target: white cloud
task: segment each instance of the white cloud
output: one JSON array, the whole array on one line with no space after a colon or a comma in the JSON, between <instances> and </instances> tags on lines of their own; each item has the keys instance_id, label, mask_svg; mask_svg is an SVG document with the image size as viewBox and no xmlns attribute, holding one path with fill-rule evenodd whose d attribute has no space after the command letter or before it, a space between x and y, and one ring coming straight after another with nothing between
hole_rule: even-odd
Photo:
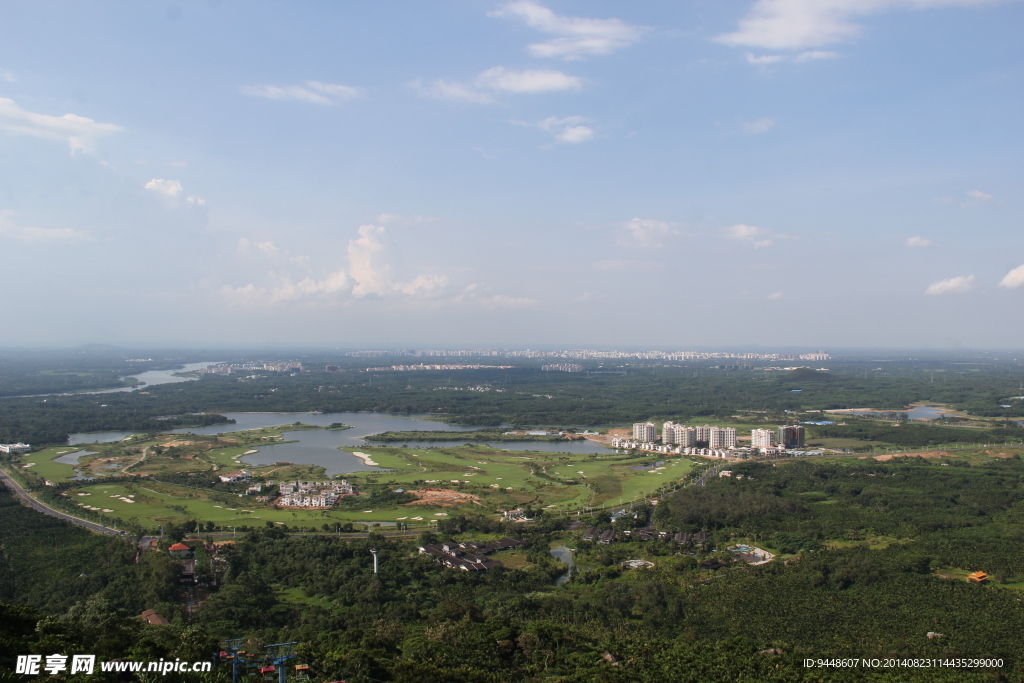
<instances>
[{"instance_id":1,"label":"white cloud","mask_svg":"<svg viewBox=\"0 0 1024 683\"><path fill-rule=\"evenodd\" d=\"M775 292L770 294L765 297L768 300L778 300L782 298L784 293L780 292Z\"/></svg>"},{"instance_id":2,"label":"white cloud","mask_svg":"<svg viewBox=\"0 0 1024 683\"><path fill-rule=\"evenodd\" d=\"M17 79L14 73L4 68L0 68L0 81L9 83L13 83L17 81Z\"/></svg>"},{"instance_id":3,"label":"white cloud","mask_svg":"<svg viewBox=\"0 0 1024 683\"><path fill-rule=\"evenodd\" d=\"M787 60L789 58L784 55L766 55L756 56L750 53L746 53L745 58L748 63L755 65L764 65L782 62Z\"/></svg>"},{"instance_id":4,"label":"white cloud","mask_svg":"<svg viewBox=\"0 0 1024 683\"><path fill-rule=\"evenodd\" d=\"M449 303L458 304L473 304L487 310L500 310L530 308L537 305L537 300L529 297L512 297L500 294L489 294L490 289L475 283L465 287L461 293L451 299Z\"/></svg>"},{"instance_id":5,"label":"white cloud","mask_svg":"<svg viewBox=\"0 0 1024 683\"><path fill-rule=\"evenodd\" d=\"M268 257L275 257L282 252L272 241L259 242L250 240L242 236L239 241L238 251L243 254L258 253Z\"/></svg>"},{"instance_id":6,"label":"white cloud","mask_svg":"<svg viewBox=\"0 0 1024 683\"><path fill-rule=\"evenodd\" d=\"M410 86L424 96L455 101L484 104L494 102L495 96L503 93L520 94L535 94L570 91L577 92L582 89L583 79L555 70L542 69L536 70L515 70L500 66L496 66L482 72L471 82L458 82L441 79L430 82L418 80L411 82Z\"/></svg>"},{"instance_id":7,"label":"white cloud","mask_svg":"<svg viewBox=\"0 0 1024 683\"><path fill-rule=\"evenodd\" d=\"M772 119L768 118L761 118L756 121L742 123L742 131L747 134L758 134L766 132L770 130L776 126L776 122Z\"/></svg>"},{"instance_id":8,"label":"white cloud","mask_svg":"<svg viewBox=\"0 0 1024 683\"><path fill-rule=\"evenodd\" d=\"M553 136L559 143L578 144L592 140L595 134L593 129L581 124L586 120L580 116L571 116L566 118L549 117L537 123L537 127Z\"/></svg>"},{"instance_id":9,"label":"white cloud","mask_svg":"<svg viewBox=\"0 0 1024 683\"><path fill-rule=\"evenodd\" d=\"M925 290L925 295L940 295L954 293L964 293L972 290L975 286L975 275L968 276L960 276L934 282Z\"/></svg>"},{"instance_id":10,"label":"white cloud","mask_svg":"<svg viewBox=\"0 0 1024 683\"><path fill-rule=\"evenodd\" d=\"M26 135L68 143L72 152L91 152L97 140L105 135L123 130L120 126L114 124L100 123L88 118L69 113L59 117L27 111L20 108L12 99L0 98L0 128L12 133Z\"/></svg>"},{"instance_id":11,"label":"white cloud","mask_svg":"<svg viewBox=\"0 0 1024 683\"><path fill-rule=\"evenodd\" d=\"M804 49L853 40L861 34L861 27L853 21L858 17L887 10L902 9L921 9L945 6L970 6L996 2L1001 0L756 0L747 14L740 20L738 31L717 36L716 40L727 45L758 47L769 49Z\"/></svg>"},{"instance_id":12,"label":"white cloud","mask_svg":"<svg viewBox=\"0 0 1024 683\"><path fill-rule=\"evenodd\" d=\"M1024 286L1024 264L1009 271L1005 277L1000 282L998 286L1005 288L1015 288Z\"/></svg>"},{"instance_id":13,"label":"white cloud","mask_svg":"<svg viewBox=\"0 0 1024 683\"><path fill-rule=\"evenodd\" d=\"M635 218L623 225L627 233L618 240L619 246L638 248L656 248L662 246L667 237L678 234L669 223L650 219ZM611 262L600 262L606 264Z\"/></svg>"},{"instance_id":14,"label":"white cloud","mask_svg":"<svg viewBox=\"0 0 1024 683\"><path fill-rule=\"evenodd\" d=\"M300 85L280 86L263 84L245 85L240 88L240 92L246 95L274 100L289 100L324 105L331 105L361 97L363 93L362 89L355 87L309 80Z\"/></svg>"},{"instance_id":15,"label":"white cloud","mask_svg":"<svg viewBox=\"0 0 1024 683\"><path fill-rule=\"evenodd\" d=\"M21 225L13 220L14 212L8 211L0 211L0 236L25 243L74 243L94 240L88 233L70 228L43 228Z\"/></svg>"},{"instance_id":16,"label":"white cloud","mask_svg":"<svg viewBox=\"0 0 1024 683\"><path fill-rule=\"evenodd\" d=\"M169 200L175 200L182 194L183 190L180 180L153 178L144 185L145 189L155 192L163 196ZM201 206L206 204L205 200L196 196L187 196L185 200L187 204Z\"/></svg>"},{"instance_id":17,"label":"white cloud","mask_svg":"<svg viewBox=\"0 0 1024 683\"><path fill-rule=\"evenodd\" d=\"M818 60L835 58L839 56L839 52L814 50L816 51L807 51L794 55L782 55L778 54L766 55L755 55L751 53L745 53L745 59L749 64L761 66L784 62L804 63Z\"/></svg>"},{"instance_id":18,"label":"white cloud","mask_svg":"<svg viewBox=\"0 0 1024 683\"><path fill-rule=\"evenodd\" d=\"M909 247L929 247L933 245L933 240L920 236L914 236L907 239L906 244Z\"/></svg>"},{"instance_id":19,"label":"white cloud","mask_svg":"<svg viewBox=\"0 0 1024 683\"><path fill-rule=\"evenodd\" d=\"M814 50L812 51L805 51L793 57L793 61L800 63L822 60L823 59L832 59L839 56L839 52Z\"/></svg>"},{"instance_id":20,"label":"white cloud","mask_svg":"<svg viewBox=\"0 0 1024 683\"><path fill-rule=\"evenodd\" d=\"M966 193L968 196L978 201L982 202L986 202L990 201L994 198L992 194L990 194L977 190L966 191Z\"/></svg>"},{"instance_id":21,"label":"white cloud","mask_svg":"<svg viewBox=\"0 0 1024 683\"><path fill-rule=\"evenodd\" d=\"M769 246L773 243L772 238L783 237L785 236L772 234L769 230L764 228L742 224L737 224L732 226L721 228L722 231L728 238L751 243L756 248L761 248Z\"/></svg>"},{"instance_id":22,"label":"white cloud","mask_svg":"<svg viewBox=\"0 0 1024 683\"><path fill-rule=\"evenodd\" d=\"M556 37L544 42L529 44L527 50L532 56L577 60L592 56L608 54L637 42L646 28L629 25L618 19L596 19L559 16L545 6L529 0L522 0L506 4L498 10L491 12L490 16L520 19L533 28Z\"/></svg>"},{"instance_id":23,"label":"white cloud","mask_svg":"<svg viewBox=\"0 0 1024 683\"><path fill-rule=\"evenodd\" d=\"M145 189L159 193L171 198L177 198L181 193L183 188L179 180L162 179L158 178L153 178L144 185Z\"/></svg>"}]
</instances>

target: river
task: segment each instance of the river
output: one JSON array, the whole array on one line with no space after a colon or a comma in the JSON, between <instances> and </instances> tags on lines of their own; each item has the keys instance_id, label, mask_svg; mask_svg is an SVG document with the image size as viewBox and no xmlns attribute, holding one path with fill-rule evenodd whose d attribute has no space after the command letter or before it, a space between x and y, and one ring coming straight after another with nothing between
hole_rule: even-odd
<instances>
[{"instance_id":1,"label":"river","mask_svg":"<svg viewBox=\"0 0 1024 683\"><path fill-rule=\"evenodd\" d=\"M562 544L551 548L549 553L561 562L567 565L566 572L556 579L556 585L561 585L567 582L571 577L572 569L575 565L571 549Z\"/></svg>"}]
</instances>

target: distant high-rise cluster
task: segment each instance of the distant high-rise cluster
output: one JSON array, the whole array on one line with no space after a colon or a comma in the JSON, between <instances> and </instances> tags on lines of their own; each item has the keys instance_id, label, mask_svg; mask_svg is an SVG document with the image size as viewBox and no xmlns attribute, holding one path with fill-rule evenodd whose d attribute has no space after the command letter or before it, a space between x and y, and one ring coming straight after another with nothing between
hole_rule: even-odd
<instances>
[{"instance_id":1,"label":"distant high-rise cluster","mask_svg":"<svg viewBox=\"0 0 1024 683\"><path fill-rule=\"evenodd\" d=\"M616 448L629 448L661 453L674 453L722 458L738 458L743 459L759 455L768 456L783 454L789 449L804 448L805 428L798 424L782 426L775 430L764 428L756 428L751 431L750 447L738 445L737 429L731 427L701 426L689 426L668 421L662 424L660 444L658 442L656 425L652 422L633 423L632 439L621 437L613 439L610 443Z\"/></svg>"},{"instance_id":2,"label":"distant high-rise cluster","mask_svg":"<svg viewBox=\"0 0 1024 683\"><path fill-rule=\"evenodd\" d=\"M692 446L698 443L707 444L709 448L734 448L737 444L737 433L735 428L712 427L707 425L691 427L669 421L664 423L662 427L662 444L676 444L684 446ZM634 438L636 438L636 428L634 424Z\"/></svg>"}]
</instances>

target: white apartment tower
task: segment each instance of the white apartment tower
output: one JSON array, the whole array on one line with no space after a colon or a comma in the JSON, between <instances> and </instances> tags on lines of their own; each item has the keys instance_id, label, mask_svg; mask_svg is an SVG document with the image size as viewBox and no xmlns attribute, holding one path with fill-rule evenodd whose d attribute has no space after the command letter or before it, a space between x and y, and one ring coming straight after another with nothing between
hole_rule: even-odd
<instances>
[{"instance_id":1,"label":"white apartment tower","mask_svg":"<svg viewBox=\"0 0 1024 683\"><path fill-rule=\"evenodd\" d=\"M751 433L751 446L755 448L771 448L775 446L775 432L770 429L753 429Z\"/></svg>"},{"instance_id":2,"label":"white apartment tower","mask_svg":"<svg viewBox=\"0 0 1024 683\"><path fill-rule=\"evenodd\" d=\"M657 437L657 429L655 424L651 422L645 423L633 423L633 438L635 440L647 443L652 443L656 441Z\"/></svg>"},{"instance_id":3,"label":"white apartment tower","mask_svg":"<svg viewBox=\"0 0 1024 683\"><path fill-rule=\"evenodd\" d=\"M735 428L729 428L709 427L708 448L715 449L724 449L735 448L737 444L737 433Z\"/></svg>"},{"instance_id":4,"label":"white apartment tower","mask_svg":"<svg viewBox=\"0 0 1024 683\"><path fill-rule=\"evenodd\" d=\"M677 425L671 421L663 422L662 429L662 444L669 444L676 443L676 431L677 427L681 427L681 425Z\"/></svg>"}]
</instances>

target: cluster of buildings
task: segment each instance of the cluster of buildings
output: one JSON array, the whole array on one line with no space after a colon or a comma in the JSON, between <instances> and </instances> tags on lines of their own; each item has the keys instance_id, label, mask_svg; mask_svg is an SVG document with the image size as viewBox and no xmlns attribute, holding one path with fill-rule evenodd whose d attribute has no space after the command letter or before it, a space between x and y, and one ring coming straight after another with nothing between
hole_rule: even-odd
<instances>
[{"instance_id":1,"label":"cluster of buildings","mask_svg":"<svg viewBox=\"0 0 1024 683\"><path fill-rule=\"evenodd\" d=\"M511 369L515 366L501 365L457 364L413 364L411 365L394 365L386 367L373 367L364 369L366 372L383 371L399 371L450 370L467 370L490 369Z\"/></svg>"},{"instance_id":2,"label":"cluster of buildings","mask_svg":"<svg viewBox=\"0 0 1024 683\"><path fill-rule=\"evenodd\" d=\"M435 562L442 564L449 568L465 571L472 571L483 572L495 567L503 566L501 562L496 560L489 560L486 556L498 551L510 549L525 545L524 541L509 538L505 537L496 541L484 544L473 542L458 543L451 541L438 544L426 544L419 547L419 553L432 556Z\"/></svg>"},{"instance_id":3,"label":"cluster of buildings","mask_svg":"<svg viewBox=\"0 0 1024 683\"><path fill-rule=\"evenodd\" d=\"M653 422L634 423L632 438L617 438L612 440L611 445L616 448L634 449L669 454L696 455L715 458L745 458L757 455L778 455L792 448L803 448L805 439L805 428L801 425L780 426L777 430L765 429L752 429L750 447L739 447L736 428L704 426L691 427L669 421L663 423L661 437L659 441L656 426Z\"/></svg>"},{"instance_id":4,"label":"cluster of buildings","mask_svg":"<svg viewBox=\"0 0 1024 683\"><path fill-rule=\"evenodd\" d=\"M541 369L545 371L580 372L584 370L582 365L571 363L560 363L558 364L549 364L543 365Z\"/></svg>"},{"instance_id":5,"label":"cluster of buildings","mask_svg":"<svg viewBox=\"0 0 1024 683\"><path fill-rule=\"evenodd\" d=\"M671 532L659 531L653 527L645 527L632 530L624 530L620 534L630 540L648 541L667 538ZM583 533L582 540L595 542L602 545L612 544L618 537L620 532L613 529L600 531L595 527L590 527ZM677 543L683 545L691 544L696 545L704 544L707 540L707 532L701 531L692 534L681 532L672 534L672 540Z\"/></svg>"},{"instance_id":6,"label":"cluster of buildings","mask_svg":"<svg viewBox=\"0 0 1024 683\"><path fill-rule=\"evenodd\" d=\"M343 479L338 481L314 482L282 482L279 486L280 496L274 504L278 507L325 508L334 506L341 496L355 494L355 489L347 480Z\"/></svg>"},{"instance_id":7,"label":"cluster of buildings","mask_svg":"<svg viewBox=\"0 0 1024 683\"><path fill-rule=\"evenodd\" d=\"M0 444L0 452L11 454L27 452L31 450L31 445L19 442L14 444Z\"/></svg>"},{"instance_id":8,"label":"cluster of buildings","mask_svg":"<svg viewBox=\"0 0 1024 683\"><path fill-rule=\"evenodd\" d=\"M676 361L734 359L769 361L782 361L799 360L822 361L832 358L829 354L821 351L803 354L707 352L683 351L670 352L658 351L639 351L635 352L588 349L577 349L542 351L538 350L484 349L436 350L394 349L350 352L348 356L360 358L393 357L481 357L526 358L605 359L671 360Z\"/></svg>"},{"instance_id":9,"label":"cluster of buildings","mask_svg":"<svg viewBox=\"0 0 1024 683\"><path fill-rule=\"evenodd\" d=\"M238 372L265 371L283 372L296 371L301 371L302 367L300 363L296 362L250 362L248 363L220 363L207 366L207 368L198 370L198 374L230 374Z\"/></svg>"}]
</instances>

